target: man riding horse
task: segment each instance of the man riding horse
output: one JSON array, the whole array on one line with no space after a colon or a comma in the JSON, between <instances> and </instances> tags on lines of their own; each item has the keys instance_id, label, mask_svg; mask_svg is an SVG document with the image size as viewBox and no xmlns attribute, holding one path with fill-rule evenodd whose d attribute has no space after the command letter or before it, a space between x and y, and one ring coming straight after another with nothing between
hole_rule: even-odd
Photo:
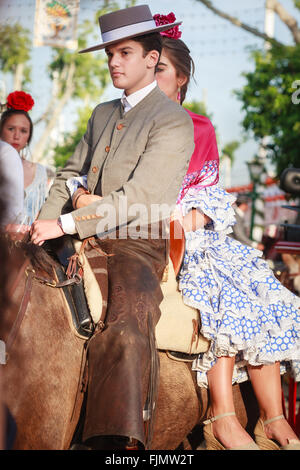
<instances>
[{"instance_id":1,"label":"man riding horse","mask_svg":"<svg viewBox=\"0 0 300 470\"><path fill-rule=\"evenodd\" d=\"M124 90L122 98L100 104L94 109L85 134L64 168L59 171L37 221L32 224L31 241L36 244L68 234L80 239L94 237L99 247L107 256L109 290L105 326L95 333L89 343L88 358L89 375L85 418L82 439L92 448L103 448L102 436L120 436L137 440L140 446L148 448L150 444L146 430L153 417L158 384L157 380L159 364L155 343L154 330L160 316L159 304L162 300L160 284L169 256L169 245L164 227L166 213L156 208L174 205L194 147L193 124L188 114L159 90L155 80L155 72L162 48L160 32L169 29L170 25L156 26L148 6L142 5L121 10L102 16L99 20L103 43L79 52L84 53L105 49L108 59L108 65L114 86ZM86 189L83 184L72 195L66 183L72 179L78 181L87 174Z\"/></svg>"}]
</instances>

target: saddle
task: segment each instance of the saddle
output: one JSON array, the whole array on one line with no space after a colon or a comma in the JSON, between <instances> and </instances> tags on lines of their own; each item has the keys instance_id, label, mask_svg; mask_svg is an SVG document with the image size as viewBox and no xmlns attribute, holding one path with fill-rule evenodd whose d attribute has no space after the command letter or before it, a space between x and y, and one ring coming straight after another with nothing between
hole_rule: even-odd
<instances>
[{"instance_id":1,"label":"saddle","mask_svg":"<svg viewBox=\"0 0 300 470\"><path fill-rule=\"evenodd\" d=\"M177 220L170 223L170 252L169 261L162 279L161 286L164 298L160 306L161 316L155 330L157 349L164 351L169 351L168 355L173 359L180 360L191 360L199 353L208 351L209 341L200 334L200 319L198 310L184 304L178 285L177 279L183 260L185 248L185 242L183 229ZM66 272L71 258L76 252L79 256L80 265L84 266L83 282L63 288L64 293L72 315L74 326L78 334L87 338L92 335L99 322L102 303L106 304L106 300L94 275L92 267L81 248L82 242L67 235L49 243L51 254L61 263L61 268L56 269L57 276L60 282L67 278Z\"/></svg>"},{"instance_id":2,"label":"saddle","mask_svg":"<svg viewBox=\"0 0 300 470\"><path fill-rule=\"evenodd\" d=\"M62 287L65 297L65 298L70 310L74 327L78 334L88 339L93 334L95 326L88 305L84 288L83 283L79 282L78 284L70 285ZM55 240L49 240L44 243L44 248L58 263L55 267L55 271L58 281L61 282L67 280L67 269L69 265L69 261L75 252L72 236L66 235Z\"/></svg>"}]
</instances>

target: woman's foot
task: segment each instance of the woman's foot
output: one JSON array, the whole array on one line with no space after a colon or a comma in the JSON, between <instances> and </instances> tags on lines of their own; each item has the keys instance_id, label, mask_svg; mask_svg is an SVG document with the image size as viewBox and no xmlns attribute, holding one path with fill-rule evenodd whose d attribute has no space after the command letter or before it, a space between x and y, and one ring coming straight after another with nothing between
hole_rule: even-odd
<instances>
[{"instance_id":1,"label":"woman's foot","mask_svg":"<svg viewBox=\"0 0 300 470\"><path fill-rule=\"evenodd\" d=\"M291 440L297 440L300 444L300 441L295 433L287 421L283 416L281 419L272 420L268 424L268 422L264 424L264 428L267 438L277 441L281 446L287 445ZM263 419L264 422L268 419Z\"/></svg>"},{"instance_id":2,"label":"woman's foot","mask_svg":"<svg viewBox=\"0 0 300 470\"><path fill-rule=\"evenodd\" d=\"M212 429L214 437L227 449L230 449L235 447L244 446L254 442L249 435L241 425L235 415L230 416L226 416L213 422L212 425Z\"/></svg>"}]
</instances>

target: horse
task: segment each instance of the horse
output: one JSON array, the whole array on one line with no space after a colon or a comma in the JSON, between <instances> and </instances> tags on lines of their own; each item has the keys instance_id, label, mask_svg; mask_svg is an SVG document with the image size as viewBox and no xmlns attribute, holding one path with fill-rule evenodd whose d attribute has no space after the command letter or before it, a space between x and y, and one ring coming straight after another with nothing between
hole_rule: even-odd
<instances>
[{"instance_id":1,"label":"horse","mask_svg":"<svg viewBox=\"0 0 300 470\"><path fill-rule=\"evenodd\" d=\"M16 422L17 433L13 449L26 450L67 450L71 448L79 421L86 390L85 363L88 339L76 331L62 288L52 281L54 276L53 261L43 248L25 242L9 242L10 268L7 283L11 302L2 312L0 320L0 337L7 345L6 364L2 366L4 401ZM202 433L201 424L207 415L209 407L209 398L208 391L197 386L195 376L190 363L176 361L172 359L163 351L159 351L160 363L160 376L151 449L156 450L195 449L202 443ZM234 386L234 398L238 418L247 431L251 432L258 418L258 408L250 383L246 383Z\"/></svg>"}]
</instances>

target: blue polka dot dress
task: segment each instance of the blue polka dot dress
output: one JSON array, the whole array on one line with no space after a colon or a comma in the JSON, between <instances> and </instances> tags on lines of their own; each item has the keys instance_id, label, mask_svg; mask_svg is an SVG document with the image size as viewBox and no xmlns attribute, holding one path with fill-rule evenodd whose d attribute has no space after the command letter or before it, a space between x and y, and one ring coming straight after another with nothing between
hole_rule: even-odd
<instances>
[{"instance_id":1,"label":"blue polka dot dress","mask_svg":"<svg viewBox=\"0 0 300 470\"><path fill-rule=\"evenodd\" d=\"M201 354L193 364L193 369L197 371L198 385L207 387L207 372L220 356L236 356L233 378L233 383L242 382L248 379L246 364L250 364L255 366L280 361L282 373L289 369L296 381L300 381L300 299L279 283L262 256L262 252L239 242L228 236L235 221L234 211L232 207L235 198L222 189L217 183L207 187L207 179L205 188L200 185L190 187L178 204L183 216L191 209L196 207L211 219L211 223L204 228L193 232L186 232L186 248L183 265L180 273L179 286L185 303L199 310L201 321L201 333L210 340L210 347L207 353ZM208 167L204 166L202 173L207 174Z\"/></svg>"}]
</instances>

